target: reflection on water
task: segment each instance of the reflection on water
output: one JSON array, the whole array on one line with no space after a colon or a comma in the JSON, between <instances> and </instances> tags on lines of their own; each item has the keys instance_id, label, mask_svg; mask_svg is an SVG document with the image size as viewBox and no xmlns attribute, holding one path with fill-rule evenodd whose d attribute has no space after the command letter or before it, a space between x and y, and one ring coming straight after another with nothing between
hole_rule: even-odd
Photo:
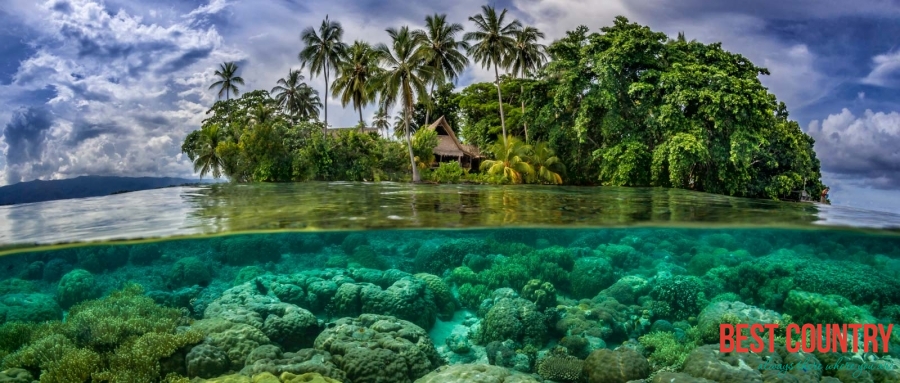
<instances>
[{"instance_id":1,"label":"reflection on water","mask_svg":"<svg viewBox=\"0 0 900 383\"><path fill-rule=\"evenodd\" d=\"M685 191L650 188L516 187L457 185L434 185L338 183L292 183L288 184L220 185L158 189L109 196L0 207L0 244L47 243L139 238L255 230L305 230L395 228L461 228L511 226L627 226L631 225L676 226L710 225L807 227L817 225L887 228L900 227L900 215L839 207L745 199Z\"/></svg>"}]
</instances>

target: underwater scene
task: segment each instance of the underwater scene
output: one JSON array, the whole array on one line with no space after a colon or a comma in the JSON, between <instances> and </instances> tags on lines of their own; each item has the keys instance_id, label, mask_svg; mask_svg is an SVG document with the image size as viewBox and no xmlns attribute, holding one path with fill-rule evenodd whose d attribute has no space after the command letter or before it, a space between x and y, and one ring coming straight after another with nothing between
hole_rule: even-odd
<instances>
[{"instance_id":1,"label":"underwater scene","mask_svg":"<svg viewBox=\"0 0 900 383\"><path fill-rule=\"evenodd\" d=\"M383 189L362 198L382 208L383 222L397 221L397 228L336 230L352 220L339 213L339 204L319 204L321 211L301 217L290 203L273 196L257 207L271 214L254 223L243 204L253 204L252 198L214 198L222 190L181 188L164 192L189 201L208 193L176 230L196 234L129 241L70 242L56 246L8 248L0 260L0 382L387 382L775 383L883 383L900 382L900 331L889 326L900 322L900 237L892 230L865 230L812 225L810 204L752 205L729 204L718 211L748 217L777 216L811 223L802 227L725 227L712 223L690 227L671 226L673 214L688 220L718 220L713 198L704 211L701 196L663 195L655 205L637 197L637 205L656 206L646 214L585 199L572 204L595 209L592 214L573 213L559 206L583 197L564 193L535 197L479 192L464 197L458 189L430 189L428 196ZM724 324L748 334L740 325L766 325L763 350L723 352ZM295 226L277 218L284 213L320 230L228 232L235 227ZM504 227L511 214L516 220L566 223L541 227ZM788 338L791 324L810 325L811 336ZM455 227L463 218L482 223L480 228L440 227L441 217ZM40 206L32 205L6 217L40 217ZM755 339L732 335L730 346L754 347ZM627 223L619 227L597 225L591 218ZM421 227L403 227L415 209ZM44 216L46 227L65 227L56 217ZM92 227L98 238L110 237L99 223ZM207 222L204 229L186 229L192 220ZM103 225L130 227L125 217ZM846 334L847 325L874 325ZM615 200L624 196L609 192L602 197ZM107 209L120 208L109 198ZM119 198L142 198L141 192Z\"/></svg>"},{"instance_id":2,"label":"underwater scene","mask_svg":"<svg viewBox=\"0 0 900 383\"><path fill-rule=\"evenodd\" d=\"M132 244L77 247L12 255L0 259L4 278L0 283L0 349L6 382L63 382L250 381L306 381L293 378L314 372L327 382L462 382L473 371L502 377L492 381L513 381L607 382L899 382L900 369L778 371L757 369L764 362L793 363L816 360L824 365L842 357L852 364L896 364L900 338L893 332L889 352L787 352L779 332L775 353L719 354L719 324L857 323L888 324L900 321L900 240L895 237L834 231L654 229L620 229L397 230L237 235Z\"/></svg>"}]
</instances>

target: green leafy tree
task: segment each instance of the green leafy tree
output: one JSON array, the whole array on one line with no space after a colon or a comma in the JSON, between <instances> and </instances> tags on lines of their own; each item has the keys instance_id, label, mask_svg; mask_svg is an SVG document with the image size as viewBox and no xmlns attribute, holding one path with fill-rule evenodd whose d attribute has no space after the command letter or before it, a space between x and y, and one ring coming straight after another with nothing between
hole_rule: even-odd
<instances>
[{"instance_id":1,"label":"green leafy tree","mask_svg":"<svg viewBox=\"0 0 900 383\"><path fill-rule=\"evenodd\" d=\"M413 151L418 167L422 169L427 169L434 163L435 159L434 150L439 143L436 131L428 129L419 129L415 134L413 138L412 145Z\"/></svg>"},{"instance_id":2,"label":"green leafy tree","mask_svg":"<svg viewBox=\"0 0 900 383\"><path fill-rule=\"evenodd\" d=\"M275 94L275 98L280 108L289 115L294 123L299 119L318 119L318 109L323 107L317 92L301 80L305 79L299 70L290 70L287 77L279 79L276 86L272 89L271 93Z\"/></svg>"},{"instance_id":3,"label":"green leafy tree","mask_svg":"<svg viewBox=\"0 0 900 383\"><path fill-rule=\"evenodd\" d=\"M382 97L382 105L386 110L399 103L404 121L404 127L412 172L412 182L420 182L421 178L415 163L409 126L413 107L417 98L426 94L426 84L434 78L434 69L426 64L418 49L420 43L415 34L411 33L408 27L404 26L398 30L393 28L386 29L392 40L391 48L381 43L376 49L380 52L382 62L387 68L379 80L379 87Z\"/></svg>"},{"instance_id":4,"label":"green leafy tree","mask_svg":"<svg viewBox=\"0 0 900 383\"><path fill-rule=\"evenodd\" d=\"M436 90L432 93L432 102L430 110L425 102L419 102L415 105L412 120L416 126L430 126L425 122L429 119L428 114L435 116L430 120L435 120L441 116L445 117L446 120L455 134L460 134L460 105L461 95L454 91L455 87L453 83L448 82L438 86Z\"/></svg>"},{"instance_id":5,"label":"green leafy tree","mask_svg":"<svg viewBox=\"0 0 900 383\"><path fill-rule=\"evenodd\" d=\"M309 65L311 75L324 75L325 85L324 119L326 130L328 125L327 100L329 85L329 73L340 67L342 57L347 47L342 41L344 29L339 22L329 20L327 14L319 28L318 32L312 27L307 27L301 34L301 40L305 46L298 55L299 60L305 65Z\"/></svg>"},{"instance_id":6,"label":"green leafy tree","mask_svg":"<svg viewBox=\"0 0 900 383\"><path fill-rule=\"evenodd\" d=\"M547 58L545 51L547 47L537 41L545 37L544 33L533 27L527 26L514 31L515 43L508 57L507 65L514 76L518 76L522 79L532 75L543 65ZM527 121L522 121L526 144L528 141ZM521 113L525 114L525 103L524 98L521 98ZM520 93L524 93L524 84L520 86Z\"/></svg>"},{"instance_id":7,"label":"green leafy tree","mask_svg":"<svg viewBox=\"0 0 900 383\"><path fill-rule=\"evenodd\" d=\"M463 52L469 49L469 44L463 40L457 40L456 36L463 32L463 26L458 23L447 23L445 14L436 14L432 16L426 16L426 29L413 31L420 43L421 54L426 63L434 69L434 77L431 82L431 86L428 96L433 98L435 86L451 81L455 81L468 64L468 59ZM424 125L430 124L430 115L433 105L433 101L429 100L426 111Z\"/></svg>"},{"instance_id":8,"label":"green leafy tree","mask_svg":"<svg viewBox=\"0 0 900 383\"><path fill-rule=\"evenodd\" d=\"M372 79L378 76L380 69L378 65L378 53L368 43L357 41L345 51L340 61L338 69L339 74L334 83L333 95L340 98L343 107L352 102L354 107L359 113L359 121L362 128L365 124L362 114L362 108L375 99L376 90Z\"/></svg>"},{"instance_id":9,"label":"green leafy tree","mask_svg":"<svg viewBox=\"0 0 900 383\"><path fill-rule=\"evenodd\" d=\"M503 100L501 89L499 67L508 64L508 56L515 46L515 32L522 27L520 22L514 19L510 23L505 24L507 10L505 8L498 14L493 6L483 5L482 13L468 18L476 25L476 31L465 33L464 40L469 41L475 41L468 50L468 54L485 68L493 67L497 89L498 103L502 106ZM499 107L503 141L507 140L506 126L503 107Z\"/></svg>"},{"instance_id":10,"label":"green leafy tree","mask_svg":"<svg viewBox=\"0 0 900 383\"><path fill-rule=\"evenodd\" d=\"M532 177L535 173L534 168L529 162L531 147L525 144L516 137L511 137L505 141L498 141L492 150L495 159L482 161L481 170L486 171L487 174L500 176L507 182L515 184L523 183L528 177Z\"/></svg>"},{"instance_id":11,"label":"green leafy tree","mask_svg":"<svg viewBox=\"0 0 900 383\"><path fill-rule=\"evenodd\" d=\"M224 92L226 99L230 99L230 93L234 93L236 96L240 93L237 85L244 85L244 79L237 75L238 65L233 62L226 62L221 64L219 69L215 71L214 75L219 79L208 88L210 89L219 88L218 97L221 98Z\"/></svg>"}]
</instances>

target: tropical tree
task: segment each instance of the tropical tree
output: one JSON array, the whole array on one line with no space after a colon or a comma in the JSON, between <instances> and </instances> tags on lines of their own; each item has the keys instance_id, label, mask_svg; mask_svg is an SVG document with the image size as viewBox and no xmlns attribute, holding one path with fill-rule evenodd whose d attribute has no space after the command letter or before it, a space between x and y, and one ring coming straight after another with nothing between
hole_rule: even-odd
<instances>
[{"instance_id":1,"label":"tropical tree","mask_svg":"<svg viewBox=\"0 0 900 383\"><path fill-rule=\"evenodd\" d=\"M514 31L515 39L515 43L508 57L507 65L514 76L518 76L523 79L535 73L543 64L547 60L546 46L537 42L541 39L545 37L544 33L533 27L528 26ZM528 137L527 122L523 119L523 125L525 136L525 142L528 143ZM521 99L521 109L523 115L525 112L524 96ZM520 93L524 93L524 85L520 85Z\"/></svg>"},{"instance_id":2,"label":"tropical tree","mask_svg":"<svg viewBox=\"0 0 900 383\"><path fill-rule=\"evenodd\" d=\"M499 66L505 66L508 61L507 57L515 46L515 35L517 30L523 26L519 21L514 19L509 24L504 24L507 12L506 8L498 14L495 8L485 4L482 8L482 13L468 18L476 24L476 31L466 33L463 39L476 42L468 48L468 54L473 57L475 61L481 64L483 68L489 69L493 66L498 94L498 100L500 107L501 124L504 141L507 140L504 112L502 106L502 95L500 89L500 81Z\"/></svg>"},{"instance_id":3,"label":"tropical tree","mask_svg":"<svg viewBox=\"0 0 900 383\"><path fill-rule=\"evenodd\" d=\"M382 64L388 68L379 78L379 86L382 97L382 105L386 110L399 103L404 121L404 127L412 171L413 182L420 182L421 178L416 165L412 147L409 125L415 101L426 93L426 84L434 79L434 69L424 61L418 49L419 41L416 35L410 32L408 27L404 26L398 30L393 28L386 29L392 40L392 47L381 44L376 48L380 53Z\"/></svg>"},{"instance_id":4,"label":"tropical tree","mask_svg":"<svg viewBox=\"0 0 900 383\"><path fill-rule=\"evenodd\" d=\"M383 108L379 108L373 118L373 126L380 131L384 131L385 135L386 135L391 126L388 115Z\"/></svg>"},{"instance_id":5,"label":"tropical tree","mask_svg":"<svg viewBox=\"0 0 900 383\"><path fill-rule=\"evenodd\" d=\"M352 102L359 113L359 120L361 129L364 125L362 107L374 100L376 92L372 78L377 76L380 69L378 65L378 53L368 43L357 41L346 50L341 58L338 69L338 75L333 85L333 95L339 97L343 107Z\"/></svg>"},{"instance_id":6,"label":"tropical tree","mask_svg":"<svg viewBox=\"0 0 900 383\"><path fill-rule=\"evenodd\" d=\"M215 124L209 124L202 127L200 131L198 143L199 144L194 152L195 157L194 162L194 172L199 171L200 178L210 173L215 178L221 177L224 164L224 160L217 152L220 140L220 132L219 125Z\"/></svg>"},{"instance_id":7,"label":"tropical tree","mask_svg":"<svg viewBox=\"0 0 900 383\"><path fill-rule=\"evenodd\" d=\"M233 62L226 62L221 64L219 69L215 71L214 75L219 79L210 86L209 89L219 87L218 97L221 98L223 93L226 95L226 100L230 99L230 93L232 92L236 95L240 94L237 85L244 85L244 81L243 78L236 75L239 67Z\"/></svg>"},{"instance_id":8,"label":"tropical tree","mask_svg":"<svg viewBox=\"0 0 900 383\"><path fill-rule=\"evenodd\" d=\"M434 78L431 82L431 87L429 91L429 101L433 96L435 86L455 80L468 64L468 59L463 52L469 49L469 44L464 40L457 40L456 36L463 31L463 26L458 23L447 23L445 14L436 14L432 16L426 16L426 29L413 31L419 41L421 53L426 63L434 69ZM430 101L426 108L425 124L430 124L429 118L432 106Z\"/></svg>"},{"instance_id":9,"label":"tropical tree","mask_svg":"<svg viewBox=\"0 0 900 383\"><path fill-rule=\"evenodd\" d=\"M341 40L343 36L343 28L339 22L329 20L327 14L317 32L313 27L307 27L301 34L301 39L305 46L297 56L304 65L309 65L311 75L317 75L324 74L325 86L324 121L326 130L328 125L327 118L327 100L329 84L329 73L339 67L343 53L347 47Z\"/></svg>"},{"instance_id":10,"label":"tropical tree","mask_svg":"<svg viewBox=\"0 0 900 383\"><path fill-rule=\"evenodd\" d=\"M506 181L516 184L524 182L525 179L534 175L534 167L528 162L531 148L515 137L509 137L506 141L497 141L491 149L494 155L494 159L483 161L480 168L485 171L490 175L501 175Z\"/></svg>"},{"instance_id":11,"label":"tropical tree","mask_svg":"<svg viewBox=\"0 0 900 383\"><path fill-rule=\"evenodd\" d=\"M279 79L276 86L272 89L271 93L275 95L275 99L282 110L290 116L293 123L296 123L298 118L318 118L318 110L322 105L317 92L301 80L305 79L300 70L290 70L287 77Z\"/></svg>"},{"instance_id":12,"label":"tropical tree","mask_svg":"<svg viewBox=\"0 0 900 383\"><path fill-rule=\"evenodd\" d=\"M532 152L530 158L530 163L534 169L534 177L536 182L541 183L563 184L563 180L560 174L564 171L564 167L561 161L555 154L551 147L545 142L540 142L532 146Z\"/></svg>"}]
</instances>

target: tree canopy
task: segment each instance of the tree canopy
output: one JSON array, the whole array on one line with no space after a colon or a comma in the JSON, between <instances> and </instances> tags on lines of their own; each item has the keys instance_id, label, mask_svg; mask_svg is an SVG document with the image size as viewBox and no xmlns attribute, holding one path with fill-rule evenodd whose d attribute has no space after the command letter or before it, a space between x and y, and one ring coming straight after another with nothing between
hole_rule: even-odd
<instances>
[{"instance_id":1,"label":"tree canopy","mask_svg":"<svg viewBox=\"0 0 900 383\"><path fill-rule=\"evenodd\" d=\"M430 16L427 31L388 28L393 44L374 47L359 41L349 48L340 40L340 24L326 19L319 31L305 30L303 59L316 74L335 70L334 94L345 104L352 104L362 121L362 105L377 101L380 108L372 123L387 133L392 105L399 109L394 128L405 143L374 133L327 132L317 120L320 101L295 70L276 84L277 100L264 91L251 91L236 99L228 99L234 89L224 78L238 84L235 66L223 64L215 87L227 98L214 104L201 128L187 136L182 148L202 174L223 175L237 181L400 179L403 172L429 172L434 158L427 152L437 144L430 132L412 133L442 115L465 142L477 146L485 156L484 177L469 178L477 181L596 185L670 187L737 196L794 200L801 189L814 196L824 189L813 139L789 118L787 108L759 80L770 73L741 55L724 50L720 43L706 44L678 35L675 39L621 17L594 33L581 25L547 46L538 42L543 33L516 20L506 20L506 13L485 5L481 13L470 18L476 28L457 41L462 26L446 21L443 15ZM464 48L474 61L494 71L495 82L474 83L458 90L448 80L460 75L468 62ZM444 168L458 180L461 170Z\"/></svg>"}]
</instances>

